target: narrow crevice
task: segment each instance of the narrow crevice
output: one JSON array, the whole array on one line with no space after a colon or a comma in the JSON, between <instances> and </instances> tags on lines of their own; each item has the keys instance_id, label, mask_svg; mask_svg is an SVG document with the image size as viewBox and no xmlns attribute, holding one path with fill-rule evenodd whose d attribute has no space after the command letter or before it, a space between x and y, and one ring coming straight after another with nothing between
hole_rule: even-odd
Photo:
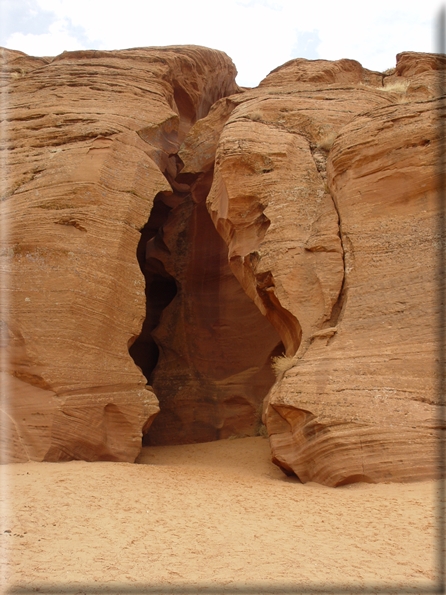
<instances>
[{"instance_id":1,"label":"narrow crevice","mask_svg":"<svg viewBox=\"0 0 446 595\"><path fill-rule=\"evenodd\" d=\"M341 318L345 305L347 297L346 274L346 260L348 253L346 249L346 239L342 231L342 223L338 206L328 184L326 171L329 152L334 141L334 136L329 146L322 148L314 143L309 143L310 150L316 167L323 182L325 194L330 196L332 203L337 215L338 233L340 240L342 249L343 275L341 286L337 299L332 308L330 318L324 325L328 328L332 328L336 327Z\"/></svg>"},{"instance_id":2,"label":"narrow crevice","mask_svg":"<svg viewBox=\"0 0 446 595\"><path fill-rule=\"evenodd\" d=\"M206 207L206 199L213 182L213 170L198 174L181 174L183 164L177 153L178 144L182 141L193 123L206 114L210 106L195 106L193 99L178 82L174 87L174 108L180 119L165 123L165 132L179 125L178 132L164 147L163 172L173 191L157 194L147 223L142 230L137 250L137 259L146 281L146 314L140 335L130 340L129 351L158 398L160 410L143 438L143 445L179 444L210 441L237 436L253 436L259 431L261 403L275 381L270 359L284 353L285 347L269 316L264 316L243 289L231 269L228 257L228 247L217 231ZM157 131L148 126L139 136L149 144ZM270 221L261 213L256 223L265 233ZM299 339L300 325L298 330L289 342L296 349ZM278 300L268 293L261 299Z\"/></svg>"},{"instance_id":3,"label":"narrow crevice","mask_svg":"<svg viewBox=\"0 0 446 595\"><path fill-rule=\"evenodd\" d=\"M148 384L151 384L153 371L157 365L159 354L159 349L152 336L152 331L158 326L162 312L174 298L177 292L177 285L175 279L168 274L163 263L157 256L159 252L168 251L163 240L163 224L167 221L171 208L164 202L165 194L161 193L156 196L148 222L141 231L141 236L137 249L137 257L140 268L146 280L145 294L146 298L146 314L140 335L132 341L129 347L129 352L135 363L142 371L147 380Z\"/></svg>"},{"instance_id":4,"label":"narrow crevice","mask_svg":"<svg viewBox=\"0 0 446 595\"><path fill-rule=\"evenodd\" d=\"M266 311L266 316L271 323L277 330L282 338L285 353L289 357L295 355L299 348L302 338L302 328L297 318L289 311L283 308L275 294L275 285L272 273L268 272L256 275L256 291Z\"/></svg>"},{"instance_id":5,"label":"narrow crevice","mask_svg":"<svg viewBox=\"0 0 446 595\"><path fill-rule=\"evenodd\" d=\"M342 318L346 303L348 290L347 285L347 258L349 258L351 254L351 246L347 247L346 243L351 244L347 237L344 234L342 230L342 223L338 206L334 196L330 193L334 208L337 214L337 219L340 239L342 250L343 276L340 290L336 301L332 308L331 315L327 326L331 328L335 328Z\"/></svg>"},{"instance_id":6,"label":"narrow crevice","mask_svg":"<svg viewBox=\"0 0 446 595\"><path fill-rule=\"evenodd\" d=\"M323 182L325 190L329 194L327 182L327 177L326 170L329 150L330 150L332 142L331 142L330 146L322 147L321 143L317 144L313 142L309 142L309 148L317 170Z\"/></svg>"}]
</instances>

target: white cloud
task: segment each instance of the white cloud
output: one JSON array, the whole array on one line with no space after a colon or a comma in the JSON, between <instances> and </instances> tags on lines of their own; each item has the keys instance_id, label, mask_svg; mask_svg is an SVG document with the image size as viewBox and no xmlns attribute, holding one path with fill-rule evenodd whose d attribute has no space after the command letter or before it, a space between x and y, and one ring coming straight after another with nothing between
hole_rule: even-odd
<instances>
[{"instance_id":1,"label":"white cloud","mask_svg":"<svg viewBox=\"0 0 446 595\"><path fill-rule=\"evenodd\" d=\"M422 8L414 8L410 10L398 6L399 2L391 3L386 7L378 2L375 12L368 9L363 12L350 11L345 13L343 18L336 21L333 16L332 24L327 19L323 19L319 30L321 43L318 49L321 55L329 55L330 59L349 58L354 58L370 69L383 70L394 65L396 54L403 51L435 51L434 37L435 19L436 14L435 3L427 1ZM334 28L333 22L337 23Z\"/></svg>"},{"instance_id":2,"label":"white cloud","mask_svg":"<svg viewBox=\"0 0 446 595\"><path fill-rule=\"evenodd\" d=\"M49 27L49 32L41 34L25 34L18 32L12 34L7 40L6 47L13 49L18 49L30 55L41 56L54 56L66 50L70 50L85 49L85 46L78 39L68 32L68 24L66 20L56 20Z\"/></svg>"}]
</instances>

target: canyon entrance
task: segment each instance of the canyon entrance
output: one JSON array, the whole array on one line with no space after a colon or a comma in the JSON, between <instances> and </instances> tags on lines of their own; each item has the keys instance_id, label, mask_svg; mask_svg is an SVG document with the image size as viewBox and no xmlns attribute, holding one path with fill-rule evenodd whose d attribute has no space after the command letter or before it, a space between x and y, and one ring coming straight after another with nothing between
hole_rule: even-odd
<instances>
[{"instance_id":1,"label":"canyon entrance","mask_svg":"<svg viewBox=\"0 0 446 595\"><path fill-rule=\"evenodd\" d=\"M182 192L162 193L157 196L148 222L142 231L138 251L138 260L146 280L146 316L142 332L130 347L130 352L136 364L140 367L159 400L160 411L143 438L143 445L153 445L203 442L235 436L254 436L260 429L262 401L275 380L270 358L283 354L284 347L276 331L245 293L229 267L227 246L217 232L204 202L212 180L208 175L205 180L199 179L182 184Z\"/></svg>"}]
</instances>

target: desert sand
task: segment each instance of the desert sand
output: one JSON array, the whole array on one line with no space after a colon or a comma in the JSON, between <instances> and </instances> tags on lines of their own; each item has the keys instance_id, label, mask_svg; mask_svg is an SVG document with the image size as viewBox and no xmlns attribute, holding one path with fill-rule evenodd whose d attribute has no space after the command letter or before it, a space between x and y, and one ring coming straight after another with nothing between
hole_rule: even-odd
<instances>
[{"instance_id":1,"label":"desert sand","mask_svg":"<svg viewBox=\"0 0 446 595\"><path fill-rule=\"evenodd\" d=\"M414 483L353 484L333 489L313 483L301 484L296 477L288 477L270 461L269 439L257 437L178 446L145 447L135 464L107 462L23 463L2 465L1 560L4 593L67 592L79 594L99 592L130 593L148 592L177 593L306 593L371 592L420 593L435 585L437 515L439 483L432 480Z\"/></svg>"}]
</instances>

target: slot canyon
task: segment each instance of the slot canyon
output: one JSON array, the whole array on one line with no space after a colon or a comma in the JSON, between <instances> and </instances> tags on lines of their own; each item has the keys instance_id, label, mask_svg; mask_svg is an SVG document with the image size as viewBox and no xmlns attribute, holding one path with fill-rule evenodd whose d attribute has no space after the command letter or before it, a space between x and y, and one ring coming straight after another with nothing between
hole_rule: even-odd
<instances>
[{"instance_id":1,"label":"slot canyon","mask_svg":"<svg viewBox=\"0 0 446 595\"><path fill-rule=\"evenodd\" d=\"M2 182L1 297L0 343L2 404L1 462L86 460L135 462L143 446L198 443L267 433L273 461L287 474L333 487L351 482L405 481L438 477L444 424L438 392L438 253L441 243L437 194L442 171L435 167L441 146L437 121L445 116L436 78L446 69L445 56L410 52L398 54L395 68L382 73L367 70L354 60L292 60L274 70L254 89L238 87L235 66L225 53L195 45L110 51L82 50L44 59L2 48L2 158L7 174Z\"/></svg>"},{"instance_id":2,"label":"slot canyon","mask_svg":"<svg viewBox=\"0 0 446 595\"><path fill-rule=\"evenodd\" d=\"M160 411L143 440L144 445L176 444L208 441L236 436L255 435L260 423L260 406L275 378L270 364L272 355L280 355L283 349L277 332L246 295L228 266L227 247L215 229L205 205L210 179L198 179L179 192L156 196L150 219L142 232L139 261L146 278L147 310L142 332L130 348L130 353L152 387L160 403Z\"/></svg>"}]
</instances>

